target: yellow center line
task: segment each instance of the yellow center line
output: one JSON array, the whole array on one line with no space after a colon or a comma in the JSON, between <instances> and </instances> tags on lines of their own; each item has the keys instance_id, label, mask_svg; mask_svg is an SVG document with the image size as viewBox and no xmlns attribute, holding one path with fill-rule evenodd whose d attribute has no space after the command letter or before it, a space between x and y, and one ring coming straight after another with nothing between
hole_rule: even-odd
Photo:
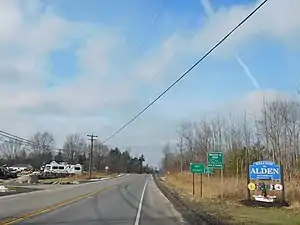
<instances>
[{"instance_id":1,"label":"yellow center line","mask_svg":"<svg viewBox=\"0 0 300 225\"><path fill-rule=\"evenodd\" d=\"M118 186L116 185L113 186L104 188L95 192L91 192L86 194L80 195L76 197L72 198L69 199L44 208L30 213L27 213L17 217L8 219L6 220L0 221L0 225L7 225L14 224L33 217L50 212L55 210L61 207L66 206L84 199L101 193L102 192L106 190Z\"/></svg>"}]
</instances>

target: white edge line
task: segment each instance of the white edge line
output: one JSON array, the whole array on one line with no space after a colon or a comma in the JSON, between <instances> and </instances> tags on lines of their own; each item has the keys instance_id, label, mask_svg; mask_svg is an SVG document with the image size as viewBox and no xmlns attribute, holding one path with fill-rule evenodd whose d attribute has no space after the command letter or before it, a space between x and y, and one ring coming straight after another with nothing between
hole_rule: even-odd
<instances>
[{"instance_id":1,"label":"white edge line","mask_svg":"<svg viewBox=\"0 0 300 225\"><path fill-rule=\"evenodd\" d=\"M155 182L155 186L158 192L165 200L169 205L171 210L172 214L179 219L180 224L188 224L187 222L179 211L178 212L176 208L175 208L173 204L166 196L158 187ZM153 179L154 179L153 175L152 178Z\"/></svg>"},{"instance_id":2,"label":"white edge line","mask_svg":"<svg viewBox=\"0 0 300 225\"><path fill-rule=\"evenodd\" d=\"M136 217L134 225L139 225L141 212L143 201L144 196L148 181L148 177L147 176L146 180L141 196L139 206Z\"/></svg>"}]
</instances>

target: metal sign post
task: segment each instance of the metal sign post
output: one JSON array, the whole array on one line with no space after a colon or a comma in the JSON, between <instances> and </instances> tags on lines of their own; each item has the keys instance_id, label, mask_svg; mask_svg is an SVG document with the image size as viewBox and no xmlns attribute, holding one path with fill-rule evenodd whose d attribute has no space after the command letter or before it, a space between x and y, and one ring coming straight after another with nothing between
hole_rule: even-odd
<instances>
[{"instance_id":1,"label":"metal sign post","mask_svg":"<svg viewBox=\"0 0 300 225\"><path fill-rule=\"evenodd\" d=\"M193 181L193 197L195 194L195 179L194 175L197 174L201 174L205 173L205 165L202 163L191 163L190 166L190 172L192 173L193 179L192 177ZM202 190L202 183L201 181L201 187L200 187Z\"/></svg>"},{"instance_id":2,"label":"metal sign post","mask_svg":"<svg viewBox=\"0 0 300 225\"><path fill-rule=\"evenodd\" d=\"M221 169L220 174L222 186L222 194L221 196L223 201L224 192L223 188L224 184L223 177L223 153L221 152L211 152L207 154L207 163L208 167L215 169Z\"/></svg>"},{"instance_id":3,"label":"metal sign post","mask_svg":"<svg viewBox=\"0 0 300 225\"><path fill-rule=\"evenodd\" d=\"M191 163L190 166L190 171L192 174L193 178L193 197L195 194L195 179L194 175L196 174L200 174L200 191L201 199L203 196L203 174L213 174L213 168L204 166L204 163Z\"/></svg>"}]
</instances>

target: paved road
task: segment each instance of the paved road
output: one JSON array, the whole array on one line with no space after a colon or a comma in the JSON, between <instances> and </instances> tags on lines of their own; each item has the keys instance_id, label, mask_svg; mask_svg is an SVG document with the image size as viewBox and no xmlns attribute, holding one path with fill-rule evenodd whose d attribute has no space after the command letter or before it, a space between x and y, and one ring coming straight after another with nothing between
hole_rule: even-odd
<instances>
[{"instance_id":1,"label":"paved road","mask_svg":"<svg viewBox=\"0 0 300 225\"><path fill-rule=\"evenodd\" d=\"M82 200L67 206L62 207L55 210L18 223L19 224L78 224L120 225L177 225L182 224L180 214L175 211L170 203L160 192L154 182L152 176L148 175L131 175L126 177L105 181L98 184L98 188L101 186L111 187L97 195L91 196ZM62 190L57 193L64 192L66 190ZM2 216L1 206L0 211Z\"/></svg>"}]
</instances>

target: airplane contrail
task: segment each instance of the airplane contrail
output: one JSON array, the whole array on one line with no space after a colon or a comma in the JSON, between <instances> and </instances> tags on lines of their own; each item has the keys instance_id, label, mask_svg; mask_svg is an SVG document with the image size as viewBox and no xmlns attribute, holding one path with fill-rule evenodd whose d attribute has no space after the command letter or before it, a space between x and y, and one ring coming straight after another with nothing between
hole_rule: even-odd
<instances>
[{"instance_id":1,"label":"airplane contrail","mask_svg":"<svg viewBox=\"0 0 300 225\"><path fill-rule=\"evenodd\" d=\"M255 87L255 88L260 90L261 89L257 81L250 71L248 67L242 60L237 53L236 56L235 55L237 61L244 70L246 74L251 81L252 83Z\"/></svg>"},{"instance_id":2,"label":"airplane contrail","mask_svg":"<svg viewBox=\"0 0 300 225\"><path fill-rule=\"evenodd\" d=\"M204 7L204 12L206 13L207 17L211 18L214 14L214 13L213 9L210 3L210 0L202 0L201 2L203 9Z\"/></svg>"},{"instance_id":3,"label":"airplane contrail","mask_svg":"<svg viewBox=\"0 0 300 225\"><path fill-rule=\"evenodd\" d=\"M239 56L240 55L236 54L235 57L240 66L242 67L245 73L255 87L257 89L261 89L257 81L250 71L248 67L242 60ZM201 0L202 7L204 8L205 13L210 20L214 15L215 14L213 9L210 3L210 0Z\"/></svg>"}]
</instances>

